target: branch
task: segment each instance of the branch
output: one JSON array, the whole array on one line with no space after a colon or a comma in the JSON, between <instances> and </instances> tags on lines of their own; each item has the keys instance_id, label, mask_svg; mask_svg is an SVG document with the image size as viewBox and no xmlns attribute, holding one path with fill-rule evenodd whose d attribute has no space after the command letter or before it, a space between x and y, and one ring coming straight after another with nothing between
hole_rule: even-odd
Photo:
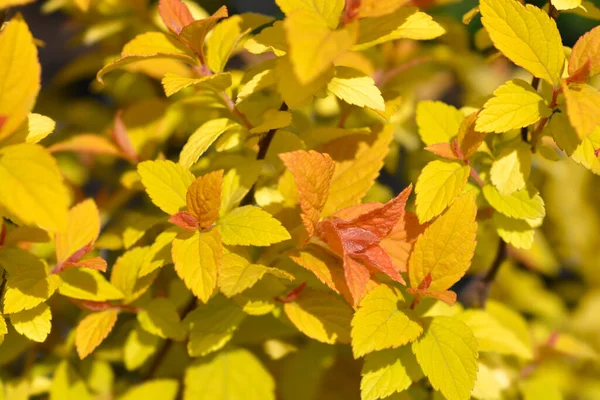
<instances>
[{"instance_id":1,"label":"branch","mask_svg":"<svg viewBox=\"0 0 600 400\"><path fill-rule=\"evenodd\" d=\"M496 256L490 268L484 276L474 278L465 288L460 294L460 301L467 307L473 307L484 308L492 285L497 275L502 264L507 258L507 243L502 239L500 239L497 251Z\"/></svg>"},{"instance_id":2,"label":"branch","mask_svg":"<svg viewBox=\"0 0 600 400\"><path fill-rule=\"evenodd\" d=\"M277 129L271 129L265 135L261 137L258 144L259 148L256 159L259 160L264 160L267 154L270 145L276 133ZM240 202L240 206L250 205L254 201L254 197L256 188L256 183L254 183L248 192ZM283 111L288 111L288 106L284 101L278 110Z\"/></svg>"}]
</instances>

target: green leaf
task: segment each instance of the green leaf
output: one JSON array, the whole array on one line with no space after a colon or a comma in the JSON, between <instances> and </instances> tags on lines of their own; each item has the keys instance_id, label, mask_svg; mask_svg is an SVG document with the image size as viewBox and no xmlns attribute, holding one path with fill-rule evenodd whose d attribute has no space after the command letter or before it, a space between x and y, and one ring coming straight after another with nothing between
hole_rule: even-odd
<instances>
[{"instance_id":1,"label":"green leaf","mask_svg":"<svg viewBox=\"0 0 600 400\"><path fill-rule=\"evenodd\" d=\"M330 293L313 290L307 288L293 301L284 304L284 310L287 316L296 327L307 336L321 342L330 344L337 343L350 343L350 327L353 314L352 308L340 298Z\"/></svg>"},{"instance_id":2,"label":"green leaf","mask_svg":"<svg viewBox=\"0 0 600 400\"><path fill-rule=\"evenodd\" d=\"M234 209L218 220L217 227L221 233L223 242L228 245L259 246L264 246L290 239L290 235L280 222L274 218L268 213L260 208L255 206L245 206Z\"/></svg>"},{"instance_id":3,"label":"green leaf","mask_svg":"<svg viewBox=\"0 0 600 400\"><path fill-rule=\"evenodd\" d=\"M372 400L383 399L395 393L401 392L405 390L414 382L416 382L422 378L423 374L409 346L404 346L397 349L389 350L384 350L366 355L361 373L362 377L361 382L361 400Z\"/></svg>"},{"instance_id":4,"label":"green leaf","mask_svg":"<svg viewBox=\"0 0 600 400\"><path fill-rule=\"evenodd\" d=\"M399 347L418 338L421 334L423 329L419 322L414 319L402 295L397 289L393 289L385 285L380 285L368 292L362 300L352 320L351 340L354 357L357 358L373 351Z\"/></svg>"},{"instance_id":5,"label":"green leaf","mask_svg":"<svg viewBox=\"0 0 600 400\"><path fill-rule=\"evenodd\" d=\"M470 167L457 162L452 162L438 160L428 163L423 169L419 177L415 189L416 197L416 213L421 223L428 221L440 214L447 207L452 204L464 189L470 174Z\"/></svg>"},{"instance_id":6,"label":"green leaf","mask_svg":"<svg viewBox=\"0 0 600 400\"><path fill-rule=\"evenodd\" d=\"M157 160L155 161L146 161L139 163L137 168L146 191L154 204L166 213L170 215L174 214L186 207L186 195L188 187L195 179L194 175L181 165L172 162L168 160Z\"/></svg>"},{"instance_id":7,"label":"green leaf","mask_svg":"<svg viewBox=\"0 0 600 400\"><path fill-rule=\"evenodd\" d=\"M193 357L204 356L220 349L228 343L244 319L246 315L241 308L230 300L222 296L217 296L204 305L201 304L186 317L183 322L185 325L189 325L189 330L190 334L187 346L189 355Z\"/></svg>"},{"instance_id":8,"label":"green leaf","mask_svg":"<svg viewBox=\"0 0 600 400\"><path fill-rule=\"evenodd\" d=\"M118 258L113 266L111 273L111 283L124 294L123 302L127 304L132 302L138 298L148 289L149 285L153 282L155 275L147 275L143 277L139 277L139 271L150 254L151 248L149 245L144 247L137 247L125 252Z\"/></svg>"},{"instance_id":9,"label":"green leaf","mask_svg":"<svg viewBox=\"0 0 600 400\"><path fill-rule=\"evenodd\" d=\"M167 298L154 298L148 305L143 307L143 310L137 313L137 319L143 329L162 338L168 338L176 340L182 340L185 336L185 330L182 324L177 310L174 303Z\"/></svg>"},{"instance_id":10,"label":"green leaf","mask_svg":"<svg viewBox=\"0 0 600 400\"><path fill-rule=\"evenodd\" d=\"M469 327L459 320L443 316L430 318L421 338L412 344L412 348L420 366L434 388L441 391L448 400L469 400L477 374L478 343Z\"/></svg>"},{"instance_id":11,"label":"green leaf","mask_svg":"<svg viewBox=\"0 0 600 400\"><path fill-rule=\"evenodd\" d=\"M255 356L246 349L234 349L218 353L215 357L202 358L187 368L184 380L185 387L183 400L232 400L236 399L253 400L275 400L275 382L269 373Z\"/></svg>"}]
</instances>

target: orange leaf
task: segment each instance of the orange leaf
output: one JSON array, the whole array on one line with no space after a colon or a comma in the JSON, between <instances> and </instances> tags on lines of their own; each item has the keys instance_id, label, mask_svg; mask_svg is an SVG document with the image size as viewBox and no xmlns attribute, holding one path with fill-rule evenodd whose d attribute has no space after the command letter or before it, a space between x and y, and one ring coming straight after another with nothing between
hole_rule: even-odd
<instances>
[{"instance_id":1,"label":"orange leaf","mask_svg":"<svg viewBox=\"0 0 600 400\"><path fill-rule=\"evenodd\" d=\"M404 215L398 222L390 234L380 242L380 246L390 255L394 264L402 272L406 272L411 251L418 236L424 231L428 224L420 224L416 215L406 211Z\"/></svg>"},{"instance_id":2,"label":"orange leaf","mask_svg":"<svg viewBox=\"0 0 600 400\"><path fill-rule=\"evenodd\" d=\"M88 153L102 155L108 155L126 158L116 146L104 137L93 134L82 134L73 137L62 142L57 143L47 148L51 152L61 152L68 151L84 153Z\"/></svg>"},{"instance_id":3,"label":"orange leaf","mask_svg":"<svg viewBox=\"0 0 600 400\"><path fill-rule=\"evenodd\" d=\"M568 66L569 75L572 76L587 63L590 62L590 71L589 75L593 76L600 73L600 27L596 27L580 37L573 47L569 61Z\"/></svg>"},{"instance_id":4,"label":"orange leaf","mask_svg":"<svg viewBox=\"0 0 600 400\"><path fill-rule=\"evenodd\" d=\"M197 178L188 188L186 197L187 201L187 207L190 214L197 220L200 227L203 228L210 227L218 220L221 201L221 193L223 181L223 170L217 170L209 173Z\"/></svg>"},{"instance_id":5,"label":"orange leaf","mask_svg":"<svg viewBox=\"0 0 600 400\"><path fill-rule=\"evenodd\" d=\"M349 256L344 256L344 269L346 281L353 300L353 305L359 305L360 301L367 291L367 286L370 279L370 272L366 266Z\"/></svg>"},{"instance_id":6,"label":"orange leaf","mask_svg":"<svg viewBox=\"0 0 600 400\"><path fill-rule=\"evenodd\" d=\"M219 20L228 16L228 12L226 7L222 5L212 16L199 20L191 22L189 25L183 28L180 34L181 39L186 42L187 46L198 54L203 65L204 63L204 51L203 53L205 39L208 34L215 26Z\"/></svg>"},{"instance_id":7,"label":"orange leaf","mask_svg":"<svg viewBox=\"0 0 600 400\"><path fill-rule=\"evenodd\" d=\"M430 152L446 159L457 160L455 159L459 159L452 149L450 143L436 143L425 147L424 149Z\"/></svg>"},{"instance_id":8,"label":"orange leaf","mask_svg":"<svg viewBox=\"0 0 600 400\"><path fill-rule=\"evenodd\" d=\"M192 23L194 19L188 7L180 0L160 0L158 8L159 13L164 23L172 33L179 35L184 27Z\"/></svg>"},{"instance_id":9,"label":"orange leaf","mask_svg":"<svg viewBox=\"0 0 600 400\"><path fill-rule=\"evenodd\" d=\"M96 241L100 232L100 227L101 223L98 209L95 203L91 198L76 205L69 211L66 231L57 233L55 240L56 245L57 269L62 268L61 264L65 263L73 264L80 260L85 254L92 250L94 242Z\"/></svg>"},{"instance_id":10,"label":"orange leaf","mask_svg":"<svg viewBox=\"0 0 600 400\"><path fill-rule=\"evenodd\" d=\"M122 119L122 112L123 111L119 110L116 115L114 120L112 134L113 139L117 145L120 149L122 153L133 161L139 161L139 156L135 148L132 143L128 133L125 125Z\"/></svg>"},{"instance_id":11,"label":"orange leaf","mask_svg":"<svg viewBox=\"0 0 600 400\"><path fill-rule=\"evenodd\" d=\"M68 262L64 264L64 268L74 267L87 268L97 270L102 272L106 272L107 266L107 262L103 258L99 257L92 257L86 259L75 261L77 262Z\"/></svg>"},{"instance_id":12,"label":"orange leaf","mask_svg":"<svg viewBox=\"0 0 600 400\"><path fill-rule=\"evenodd\" d=\"M310 237L314 234L316 224L319 220L328 196L328 191L335 168L335 164L328 154L320 153L312 150L306 151L301 150L282 154L279 155L285 165L292 174L299 191L302 221Z\"/></svg>"}]
</instances>

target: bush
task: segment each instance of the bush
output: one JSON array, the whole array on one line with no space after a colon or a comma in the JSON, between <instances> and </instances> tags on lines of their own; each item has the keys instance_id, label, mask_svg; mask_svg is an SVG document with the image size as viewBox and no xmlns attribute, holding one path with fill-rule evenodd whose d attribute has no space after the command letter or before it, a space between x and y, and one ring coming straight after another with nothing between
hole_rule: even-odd
<instances>
[{"instance_id":1,"label":"bush","mask_svg":"<svg viewBox=\"0 0 600 400\"><path fill-rule=\"evenodd\" d=\"M430 14L397 0L277 0L283 19L250 13L229 16L226 6L209 15L195 3L97 0L48 1L44 11L62 10L80 30L76 42L89 48L61 70L41 91L38 45L23 16L12 8L30 0L0 0L5 23L0 34L0 341L0 398L147 399L275 400L314 399L599 399L600 304L598 179L589 171L600 174L600 96L596 77L600 72L600 27L582 35L572 48L564 47L555 20L561 12L597 18L600 11L590 2L556 0L542 8L512 0L483 0L460 21L450 15L458 8L437 7Z\"/></svg>"}]
</instances>

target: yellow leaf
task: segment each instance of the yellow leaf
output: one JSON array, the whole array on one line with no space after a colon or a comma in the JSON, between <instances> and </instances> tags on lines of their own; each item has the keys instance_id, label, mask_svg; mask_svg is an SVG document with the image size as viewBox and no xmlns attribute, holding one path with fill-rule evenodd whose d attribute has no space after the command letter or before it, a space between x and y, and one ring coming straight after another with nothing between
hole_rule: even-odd
<instances>
[{"instance_id":1,"label":"yellow leaf","mask_svg":"<svg viewBox=\"0 0 600 400\"><path fill-rule=\"evenodd\" d=\"M530 219L543 218L545 215L545 210L544 203L539 193L532 188L525 188L513 193L510 195L501 195L493 185L484 185L483 192L485 198L492 207L503 214L510 217L520 219Z\"/></svg>"},{"instance_id":2,"label":"yellow leaf","mask_svg":"<svg viewBox=\"0 0 600 400\"><path fill-rule=\"evenodd\" d=\"M125 304L131 303L141 296L147 289L149 285L153 282L155 275L148 275L142 276L140 273L142 267L150 255L151 248L147 246L145 247L135 247L125 252L117 259L112 268L111 273L110 282L124 295L123 302Z\"/></svg>"},{"instance_id":3,"label":"yellow leaf","mask_svg":"<svg viewBox=\"0 0 600 400\"><path fill-rule=\"evenodd\" d=\"M340 66L335 69L336 73L335 77L328 83L327 90L331 93L347 103L355 105L359 107L367 107L374 110L385 111L385 103L380 91L375 84L372 78L359 71L346 67Z\"/></svg>"},{"instance_id":4,"label":"yellow leaf","mask_svg":"<svg viewBox=\"0 0 600 400\"><path fill-rule=\"evenodd\" d=\"M514 79L501 86L494 92L494 96L486 102L483 109L479 114L476 124L476 130L482 132L488 132L503 133L515 129L532 125L543 117L547 118L552 114L552 110L547 106L544 100L538 92L528 83L519 79Z\"/></svg>"},{"instance_id":5,"label":"yellow leaf","mask_svg":"<svg viewBox=\"0 0 600 400\"><path fill-rule=\"evenodd\" d=\"M185 317L184 324L188 325L190 334L187 346L188 352L191 357L195 357L204 356L220 349L226 345L231 339L246 315L239 306L222 296L217 296L204 305L200 305Z\"/></svg>"},{"instance_id":6,"label":"yellow leaf","mask_svg":"<svg viewBox=\"0 0 600 400\"><path fill-rule=\"evenodd\" d=\"M117 320L118 311L115 309L109 309L107 310L91 313L81 320L76 329L75 344L80 359L83 359L93 352L104 340L112 330Z\"/></svg>"},{"instance_id":7,"label":"yellow leaf","mask_svg":"<svg viewBox=\"0 0 600 400\"><path fill-rule=\"evenodd\" d=\"M137 168L146 191L155 205L168 214L173 215L186 207L186 195L188 187L195 179L194 175L181 165L167 160L157 160L155 161L146 161L139 163Z\"/></svg>"},{"instance_id":8,"label":"yellow leaf","mask_svg":"<svg viewBox=\"0 0 600 400\"><path fill-rule=\"evenodd\" d=\"M246 349L238 348L217 353L216 356L202 358L190 365L185 371L183 400L231 400L235 399L254 400L275 400L275 383L273 378L256 356Z\"/></svg>"},{"instance_id":9,"label":"yellow leaf","mask_svg":"<svg viewBox=\"0 0 600 400\"><path fill-rule=\"evenodd\" d=\"M172 253L172 258L175 265L175 269L180 278L184 281L186 285L194 294L198 298L205 303L209 300L213 293L217 283L217 272L221 264L222 250L221 239L219 233L215 228L207 232L196 231L192 233L183 233L173 240Z\"/></svg>"},{"instance_id":10,"label":"yellow leaf","mask_svg":"<svg viewBox=\"0 0 600 400\"><path fill-rule=\"evenodd\" d=\"M442 292L447 290L462 277L469 268L475 249L475 240L477 232L477 224L475 220L477 212L474 195L470 192L458 198L446 212L437 219L418 237L413 249L408 268L411 288L417 289L427 277L431 276L431 282L427 290L433 292Z\"/></svg>"},{"instance_id":11,"label":"yellow leaf","mask_svg":"<svg viewBox=\"0 0 600 400\"><path fill-rule=\"evenodd\" d=\"M8 328L5 320L3 316L0 316L0 345L1 345L4 339L4 337L8 332Z\"/></svg>"},{"instance_id":12,"label":"yellow leaf","mask_svg":"<svg viewBox=\"0 0 600 400\"><path fill-rule=\"evenodd\" d=\"M554 7L558 10L568 10L577 8L581 6L582 0L552 0L551 2Z\"/></svg>"},{"instance_id":13,"label":"yellow leaf","mask_svg":"<svg viewBox=\"0 0 600 400\"><path fill-rule=\"evenodd\" d=\"M405 390L414 382L416 382L422 378L423 374L409 346L404 346L397 349L380 351L366 355L361 373L362 377L361 382L361 400L369 400L386 399L394 393L399 393Z\"/></svg>"},{"instance_id":14,"label":"yellow leaf","mask_svg":"<svg viewBox=\"0 0 600 400\"><path fill-rule=\"evenodd\" d=\"M244 198L258 178L264 165L264 160L246 159L242 163L229 169L223 180L220 211L220 215L223 215L239 205L240 201Z\"/></svg>"},{"instance_id":15,"label":"yellow leaf","mask_svg":"<svg viewBox=\"0 0 600 400\"><path fill-rule=\"evenodd\" d=\"M123 351L123 356L126 369L129 371L135 370L139 368L155 354L159 347L161 340L158 336L153 335L147 332L139 326L135 326L130 332L126 340Z\"/></svg>"},{"instance_id":16,"label":"yellow leaf","mask_svg":"<svg viewBox=\"0 0 600 400\"><path fill-rule=\"evenodd\" d=\"M319 220L323 209L328 198L329 188L335 169L335 164L328 154L320 153L313 151L302 151L298 151L280 154L279 156L283 161L288 170L292 173L300 196L300 204L302 211L301 217L304 225L308 233L309 237L313 235L316 224Z\"/></svg>"},{"instance_id":17,"label":"yellow leaf","mask_svg":"<svg viewBox=\"0 0 600 400\"><path fill-rule=\"evenodd\" d=\"M563 84L563 94L566 100L567 112L570 121L580 139L583 139L591 133L596 127L600 126L600 92L595 88L589 85L584 84L580 85L573 84L568 86Z\"/></svg>"},{"instance_id":18,"label":"yellow leaf","mask_svg":"<svg viewBox=\"0 0 600 400\"><path fill-rule=\"evenodd\" d=\"M517 65L523 67L536 77L541 78L554 85L558 85L561 79L565 61L565 57L561 37L555 22L546 12L530 4L525 6L516 0L481 0L479 6L482 17L482 22L496 48Z\"/></svg>"},{"instance_id":19,"label":"yellow leaf","mask_svg":"<svg viewBox=\"0 0 600 400\"><path fill-rule=\"evenodd\" d=\"M437 38L445 33L445 29L433 20L428 14L418 11L418 8L405 6L398 9L393 13L376 18L368 18L360 20L358 41L352 50L363 50L381 43L399 39L404 39L427 40Z\"/></svg>"},{"instance_id":20,"label":"yellow leaf","mask_svg":"<svg viewBox=\"0 0 600 400\"><path fill-rule=\"evenodd\" d=\"M284 304L284 310L287 316L294 325L303 333L307 336L318 341L329 344L350 342L350 326L353 314L352 308L340 298L330 293L318 291L306 288L302 292L295 300Z\"/></svg>"},{"instance_id":21,"label":"yellow leaf","mask_svg":"<svg viewBox=\"0 0 600 400\"><path fill-rule=\"evenodd\" d=\"M391 124L381 127L377 127L368 135L355 135L338 139L330 142L316 149L321 152L329 154L336 164L335 170L329 190L327 201L323 209L322 215L327 216L342 208L358 204L366 194L379 174L379 171L383 165L383 160L388 153L394 128Z\"/></svg>"},{"instance_id":22,"label":"yellow leaf","mask_svg":"<svg viewBox=\"0 0 600 400\"><path fill-rule=\"evenodd\" d=\"M264 246L290 239L290 235L277 219L273 218L270 214L258 207L254 206L245 206L234 209L218 220L217 226L222 236L223 242L228 245L257 246Z\"/></svg>"},{"instance_id":23,"label":"yellow leaf","mask_svg":"<svg viewBox=\"0 0 600 400\"><path fill-rule=\"evenodd\" d=\"M61 295L82 300L98 301L117 300L122 299L124 296L118 289L108 282L100 272L86 268L69 268L59 274L62 281L58 291Z\"/></svg>"},{"instance_id":24,"label":"yellow leaf","mask_svg":"<svg viewBox=\"0 0 600 400\"><path fill-rule=\"evenodd\" d=\"M470 174L470 167L457 162L452 162L437 160L429 163L423 169L417 181L415 189L416 196L416 213L421 223L428 221L437 216L458 197L465 187Z\"/></svg>"},{"instance_id":25,"label":"yellow leaf","mask_svg":"<svg viewBox=\"0 0 600 400\"><path fill-rule=\"evenodd\" d=\"M207 228L213 225L217 220L219 216L219 210L221 202L221 193L223 182L223 170L217 170L204 175L196 179L189 187L186 195L188 212L196 219L200 228Z\"/></svg>"},{"instance_id":26,"label":"yellow leaf","mask_svg":"<svg viewBox=\"0 0 600 400\"><path fill-rule=\"evenodd\" d=\"M0 0L0 9L4 9L15 6L24 5L32 2L36 0Z\"/></svg>"},{"instance_id":27,"label":"yellow leaf","mask_svg":"<svg viewBox=\"0 0 600 400\"><path fill-rule=\"evenodd\" d=\"M215 26L219 20L228 16L228 12L226 7L222 5L212 16L196 20L192 22L183 28L178 36L191 48L205 61L204 54L204 49L207 36Z\"/></svg>"},{"instance_id":28,"label":"yellow leaf","mask_svg":"<svg viewBox=\"0 0 600 400\"><path fill-rule=\"evenodd\" d=\"M492 315L486 311L480 310L468 310L457 315L456 318L462 321L471 329L477 340L479 351L503 354L515 355L522 359L529 360L533 359L533 352L531 346L525 343L513 332L509 326L505 326Z\"/></svg>"},{"instance_id":29,"label":"yellow leaf","mask_svg":"<svg viewBox=\"0 0 600 400\"><path fill-rule=\"evenodd\" d=\"M238 92L236 100L236 104L240 103L243 100L252 94L274 85L277 83L274 69L268 69L254 75Z\"/></svg>"},{"instance_id":30,"label":"yellow leaf","mask_svg":"<svg viewBox=\"0 0 600 400\"><path fill-rule=\"evenodd\" d=\"M0 251L0 265L8 273L4 295L3 312L7 314L31 309L50 298L60 284L60 279L54 275L48 275L48 267L45 261L39 259L33 255L23 250L15 248L2 248Z\"/></svg>"},{"instance_id":31,"label":"yellow leaf","mask_svg":"<svg viewBox=\"0 0 600 400\"><path fill-rule=\"evenodd\" d=\"M51 323L52 317L51 311L47 304L43 303L31 309L12 314L10 316L11 323L17 332L36 342L44 342L51 331L52 325Z\"/></svg>"},{"instance_id":32,"label":"yellow leaf","mask_svg":"<svg viewBox=\"0 0 600 400\"><path fill-rule=\"evenodd\" d=\"M596 27L579 38L573 48L569 60L568 67L569 75L572 75L583 67L590 61L590 76L594 76L600 73L600 28ZM580 3L580 0L561 0L567 3Z\"/></svg>"},{"instance_id":33,"label":"yellow leaf","mask_svg":"<svg viewBox=\"0 0 600 400\"><path fill-rule=\"evenodd\" d=\"M292 123L292 114L287 111L280 111L276 109L269 109L264 112L263 116L262 123L256 126L250 130L250 133L262 133L281 128L288 126Z\"/></svg>"},{"instance_id":34,"label":"yellow leaf","mask_svg":"<svg viewBox=\"0 0 600 400\"><path fill-rule=\"evenodd\" d=\"M263 29L256 35L246 41L244 48L253 54L262 54L266 52L271 51L278 57L285 55L288 50L288 46L285 40L285 34L283 26L283 21L275 21L272 25Z\"/></svg>"},{"instance_id":35,"label":"yellow leaf","mask_svg":"<svg viewBox=\"0 0 600 400\"><path fill-rule=\"evenodd\" d=\"M328 68L317 77L310 82L303 82L297 77L291 60L289 56L285 56L277 59L274 70L275 74L275 79L277 86L277 90L280 94L284 102L288 105L290 109L296 109L308 105L312 100L313 96L318 95L325 92L327 84L331 79L333 75L333 67Z\"/></svg>"},{"instance_id":36,"label":"yellow leaf","mask_svg":"<svg viewBox=\"0 0 600 400\"><path fill-rule=\"evenodd\" d=\"M509 195L520 189L524 188L529 178L532 160L532 155L530 147L526 143L520 142L519 143L509 146L502 150L493 163L490 172L491 181L502 195Z\"/></svg>"},{"instance_id":37,"label":"yellow leaf","mask_svg":"<svg viewBox=\"0 0 600 400\"><path fill-rule=\"evenodd\" d=\"M232 120L225 118L219 118L217 119L209 120L198 128L189 138L187 142L183 147L179 159L179 164L187 168L189 168L198 161L199 157L206 152L213 142L222 135L229 131L242 128L241 126Z\"/></svg>"},{"instance_id":38,"label":"yellow leaf","mask_svg":"<svg viewBox=\"0 0 600 400\"><path fill-rule=\"evenodd\" d=\"M0 182L2 182L2 189L0 193L0 205L6 209L8 213L22 223L39 227L49 231L60 232L64 231L66 225L69 197L67 190L63 183L62 176L54 158L41 146L32 144L18 144L0 149Z\"/></svg>"},{"instance_id":39,"label":"yellow leaf","mask_svg":"<svg viewBox=\"0 0 600 400\"><path fill-rule=\"evenodd\" d=\"M57 262L62 263L75 253L87 246L93 245L97 238L100 232L100 217L98 209L93 199L88 199L72 207L70 211L67 220L67 227L64 233L57 233L55 237Z\"/></svg>"},{"instance_id":40,"label":"yellow leaf","mask_svg":"<svg viewBox=\"0 0 600 400\"><path fill-rule=\"evenodd\" d=\"M598 175L600 175L600 161L595 152L600 146L600 127L598 127L590 134L576 147L571 156L573 160Z\"/></svg>"},{"instance_id":41,"label":"yellow leaf","mask_svg":"<svg viewBox=\"0 0 600 400\"><path fill-rule=\"evenodd\" d=\"M527 220L510 218L500 213L494 213L493 217L493 221L499 236L506 242L517 248L526 249L530 249L534 241L535 231Z\"/></svg>"},{"instance_id":42,"label":"yellow leaf","mask_svg":"<svg viewBox=\"0 0 600 400\"><path fill-rule=\"evenodd\" d=\"M62 360L53 372L54 372L50 389L50 400L57 400L66 398L71 399L91 400L92 398L86 386L86 383L77 372L70 364L68 360Z\"/></svg>"},{"instance_id":43,"label":"yellow leaf","mask_svg":"<svg viewBox=\"0 0 600 400\"><path fill-rule=\"evenodd\" d=\"M267 267L263 265L250 263L246 258L232 252L223 255L222 262L218 276L218 283L220 291L227 297L231 297L240 293L250 288L266 274L271 274L278 277L293 280L292 276L278 269Z\"/></svg>"},{"instance_id":44,"label":"yellow leaf","mask_svg":"<svg viewBox=\"0 0 600 400\"><path fill-rule=\"evenodd\" d=\"M148 332L163 338L167 338L175 340L182 340L185 336L185 330L181 321L175 305L170 299L163 297L157 297L144 306L142 310L137 313L137 319L141 327Z\"/></svg>"},{"instance_id":45,"label":"yellow leaf","mask_svg":"<svg viewBox=\"0 0 600 400\"><path fill-rule=\"evenodd\" d=\"M356 40L357 33L356 24L350 24L338 30L332 30L328 25L327 21L311 8L301 8L288 15L284 22L284 27L289 47L289 55L296 77L301 84L307 84L311 82L333 65L336 58L352 47Z\"/></svg>"},{"instance_id":46,"label":"yellow leaf","mask_svg":"<svg viewBox=\"0 0 600 400\"><path fill-rule=\"evenodd\" d=\"M25 121L16 129L12 135L4 140L5 141L0 140L2 146L6 146L11 144L26 143L34 144L39 142L54 131L56 124L51 118L37 113L30 113Z\"/></svg>"},{"instance_id":47,"label":"yellow leaf","mask_svg":"<svg viewBox=\"0 0 600 400\"><path fill-rule=\"evenodd\" d=\"M423 142L427 145L432 145L438 143L448 143L452 138L458 134L461 123L465 117L462 111L458 110L454 107L439 101L422 101L417 104L416 117L417 123L419 130L419 134Z\"/></svg>"},{"instance_id":48,"label":"yellow leaf","mask_svg":"<svg viewBox=\"0 0 600 400\"><path fill-rule=\"evenodd\" d=\"M166 96L169 97L183 89L192 86L208 87L214 90L223 91L232 85L231 74L227 73L223 73L207 76L200 78L191 78L185 77L169 72L161 80Z\"/></svg>"},{"instance_id":49,"label":"yellow leaf","mask_svg":"<svg viewBox=\"0 0 600 400\"><path fill-rule=\"evenodd\" d=\"M488 367L485 363L479 362L478 365L478 372L474 387L472 391L472 397L478 399L484 400L491 399L501 399L501 393L503 389L503 377L495 375L495 371Z\"/></svg>"},{"instance_id":50,"label":"yellow leaf","mask_svg":"<svg viewBox=\"0 0 600 400\"><path fill-rule=\"evenodd\" d=\"M383 16L391 13L395 11L402 6L403 6L403 2L400 0L362 0L360 4L359 15L360 18L370 18Z\"/></svg>"},{"instance_id":51,"label":"yellow leaf","mask_svg":"<svg viewBox=\"0 0 600 400\"><path fill-rule=\"evenodd\" d=\"M367 293L360 303L359 307L352 320L351 340L354 357L358 358L373 351L399 347L418 338L424 330L419 322L414 319L401 293L397 290L384 285L379 285Z\"/></svg>"},{"instance_id":52,"label":"yellow leaf","mask_svg":"<svg viewBox=\"0 0 600 400\"><path fill-rule=\"evenodd\" d=\"M307 10L316 12L327 24L329 28L333 29L337 28L340 22L340 17L345 5L344 0L276 0L277 4L284 14L290 15L300 10Z\"/></svg>"},{"instance_id":53,"label":"yellow leaf","mask_svg":"<svg viewBox=\"0 0 600 400\"><path fill-rule=\"evenodd\" d=\"M158 58L167 59L171 59L183 62L193 66L197 64L196 56L187 48L173 37L161 32L147 32L137 36L126 44L123 48L120 57L106 65L97 73L97 79L102 82L102 78L105 74L128 64L138 61Z\"/></svg>"},{"instance_id":54,"label":"yellow leaf","mask_svg":"<svg viewBox=\"0 0 600 400\"><path fill-rule=\"evenodd\" d=\"M0 64L2 68L0 75L0 116L8 118L0 126L0 140L7 137L23 123L33 108L41 85L41 69L38 59L37 49L34 43L32 35L26 23L19 13L8 22L0 34Z\"/></svg>"},{"instance_id":55,"label":"yellow leaf","mask_svg":"<svg viewBox=\"0 0 600 400\"><path fill-rule=\"evenodd\" d=\"M476 339L469 327L459 320L443 316L439 316L431 319L424 334L417 342L413 343L412 348L418 362L434 389L440 390L447 400L467 400L471 398L471 392L474 386L477 373L478 344Z\"/></svg>"},{"instance_id":56,"label":"yellow leaf","mask_svg":"<svg viewBox=\"0 0 600 400\"><path fill-rule=\"evenodd\" d=\"M212 71L216 73L222 72L229 58L239 49L243 48L243 43L246 36L253 30L272 21L273 17L269 17L259 14L249 13L235 15L219 22L214 29L211 36L205 41L206 45L206 62Z\"/></svg>"},{"instance_id":57,"label":"yellow leaf","mask_svg":"<svg viewBox=\"0 0 600 400\"><path fill-rule=\"evenodd\" d=\"M164 400L176 400L178 395L179 383L176 379L161 379L149 380L133 386L126 391L123 395L119 397L119 400L145 400L154 398Z\"/></svg>"}]
</instances>

